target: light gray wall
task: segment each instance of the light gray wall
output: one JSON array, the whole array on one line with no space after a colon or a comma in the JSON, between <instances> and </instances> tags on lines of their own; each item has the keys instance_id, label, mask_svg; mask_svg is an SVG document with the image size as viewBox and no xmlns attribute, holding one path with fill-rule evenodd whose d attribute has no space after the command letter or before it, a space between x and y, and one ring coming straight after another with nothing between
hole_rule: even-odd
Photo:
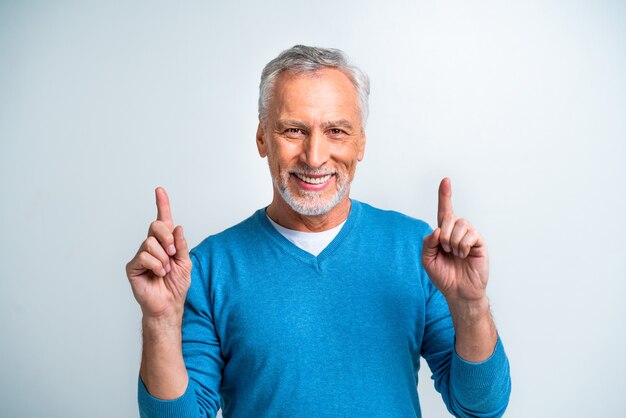
<instances>
[{"instance_id":1,"label":"light gray wall","mask_svg":"<svg viewBox=\"0 0 626 418\"><path fill-rule=\"evenodd\" d=\"M166 2L0 1L0 409L1 417L137 417L135 398L140 345L140 316L124 274L124 264L131 258L155 215L153 188L163 184L170 192L176 222L184 225L191 244L236 222L268 203L272 194L265 164L254 147L257 83L263 65L281 50L297 43L344 48L372 77L372 90L367 152L353 189L353 197L435 222L437 180L445 175L452 176L456 212L472 220L490 244L492 273L489 289L496 319L512 364L513 392L508 417L617 417L626 415L624 346L626 333L624 293L626 88L626 3L615 1L438 1L356 2L250 1L227 5L196 1ZM425 417L448 416L425 370L419 385Z\"/></svg>"}]
</instances>

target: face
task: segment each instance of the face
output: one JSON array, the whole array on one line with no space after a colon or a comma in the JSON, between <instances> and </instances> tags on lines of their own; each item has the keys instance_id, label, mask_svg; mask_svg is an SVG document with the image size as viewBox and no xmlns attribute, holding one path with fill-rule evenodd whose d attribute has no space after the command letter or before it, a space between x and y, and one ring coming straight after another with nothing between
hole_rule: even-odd
<instances>
[{"instance_id":1,"label":"face","mask_svg":"<svg viewBox=\"0 0 626 418\"><path fill-rule=\"evenodd\" d=\"M298 214L306 216L317 216L326 214L339 206L349 204L348 195L357 164L363 158L365 142L356 90L348 78L340 70L327 68L310 74L296 75L284 73L276 80L273 97L268 108L266 124L260 123L257 135L257 146L262 157L267 156L274 187L274 199L280 199Z\"/></svg>"}]
</instances>

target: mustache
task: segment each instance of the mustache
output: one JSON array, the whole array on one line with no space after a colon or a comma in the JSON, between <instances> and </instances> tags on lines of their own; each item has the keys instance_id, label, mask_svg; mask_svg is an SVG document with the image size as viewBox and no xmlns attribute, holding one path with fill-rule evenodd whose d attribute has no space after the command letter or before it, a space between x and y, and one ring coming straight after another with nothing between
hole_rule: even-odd
<instances>
[{"instance_id":1,"label":"mustache","mask_svg":"<svg viewBox=\"0 0 626 418\"><path fill-rule=\"evenodd\" d=\"M313 168L305 164L296 167L290 170L290 173L294 174L307 175L332 175L337 173L336 170L331 169L326 167Z\"/></svg>"}]
</instances>

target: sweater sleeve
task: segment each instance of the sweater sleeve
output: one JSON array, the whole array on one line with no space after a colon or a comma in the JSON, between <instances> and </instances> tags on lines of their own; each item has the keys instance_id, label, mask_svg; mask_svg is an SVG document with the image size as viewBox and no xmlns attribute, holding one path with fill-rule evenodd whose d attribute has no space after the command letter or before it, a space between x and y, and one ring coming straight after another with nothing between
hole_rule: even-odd
<instances>
[{"instance_id":1,"label":"sweater sleeve","mask_svg":"<svg viewBox=\"0 0 626 418\"><path fill-rule=\"evenodd\" d=\"M172 400L162 400L154 397L148 392L140 377L138 384L138 403L141 418L211 418L215 417L220 407L219 389L224 363L221 353L219 339L214 325L207 277L197 256L192 250L191 259L193 264L190 288L187 295L183 317L182 336L182 351L189 378L189 382L185 393L179 398Z\"/></svg>"},{"instance_id":2,"label":"sweater sleeve","mask_svg":"<svg viewBox=\"0 0 626 418\"><path fill-rule=\"evenodd\" d=\"M446 300L428 279L425 287L428 291L424 337L422 345L422 355L427 361L432 372L436 390L440 393L450 413L457 417L493 418L502 416L508 404L511 388L509 363L499 336L493 354L485 361L478 363L467 362L457 355L454 349L454 329Z\"/></svg>"}]
</instances>

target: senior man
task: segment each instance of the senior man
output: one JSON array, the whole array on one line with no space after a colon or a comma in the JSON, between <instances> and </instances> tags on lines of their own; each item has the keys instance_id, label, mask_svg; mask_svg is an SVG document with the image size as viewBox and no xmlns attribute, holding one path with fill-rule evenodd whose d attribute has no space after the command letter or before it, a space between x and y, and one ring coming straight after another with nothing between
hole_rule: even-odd
<instances>
[{"instance_id":1,"label":"senior man","mask_svg":"<svg viewBox=\"0 0 626 418\"><path fill-rule=\"evenodd\" d=\"M181 225L175 227L165 189L156 188L157 220L150 225L148 236L127 266L128 279L143 313L143 348L139 382L139 406L142 417L214 417L221 406L223 417L421 417L416 385L421 356L431 368L435 385L451 414L462 417L494 417L503 415L511 391L508 361L491 317L487 296L488 256L482 237L467 221L456 217L452 210L450 180L443 179L439 188L438 226L433 232L426 223L395 212L381 210L349 198L350 185L358 163L363 158L366 140L364 125L367 117L369 84L366 74L350 64L340 50L295 46L268 63L261 77L256 144L261 157L267 157L273 184L273 202L241 223L206 239L189 253Z\"/></svg>"}]
</instances>

